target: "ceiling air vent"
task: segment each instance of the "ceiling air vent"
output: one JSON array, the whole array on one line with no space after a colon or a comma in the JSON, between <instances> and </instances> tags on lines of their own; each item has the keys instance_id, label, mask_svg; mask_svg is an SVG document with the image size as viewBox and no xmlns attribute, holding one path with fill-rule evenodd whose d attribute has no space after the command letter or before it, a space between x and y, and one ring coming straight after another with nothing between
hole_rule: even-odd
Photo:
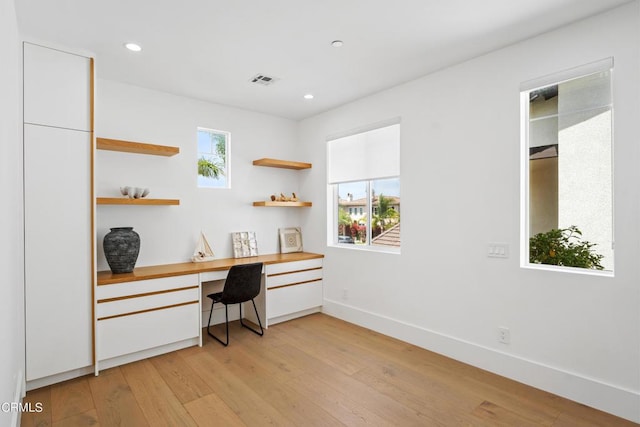
<instances>
[{"instance_id":1,"label":"ceiling air vent","mask_svg":"<svg viewBox=\"0 0 640 427\"><path fill-rule=\"evenodd\" d=\"M259 84L261 85L268 86L274 83L280 79L262 74L258 74L253 77L249 80L253 83Z\"/></svg>"}]
</instances>

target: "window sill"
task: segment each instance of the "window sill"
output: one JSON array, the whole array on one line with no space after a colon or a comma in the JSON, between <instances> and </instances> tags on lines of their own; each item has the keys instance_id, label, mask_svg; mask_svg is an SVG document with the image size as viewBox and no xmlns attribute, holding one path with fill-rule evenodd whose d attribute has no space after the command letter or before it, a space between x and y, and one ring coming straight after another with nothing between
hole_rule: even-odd
<instances>
[{"instance_id":1,"label":"window sill","mask_svg":"<svg viewBox=\"0 0 640 427\"><path fill-rule=\"evenodd\" d=\"M390 247L378 246L362 245L343 243L339 244L335 243L327 244L327 248L334 248L365 252L385 253L399 255L401 254L401 248Z\"/></svg>"},{"instance_id":2,"label":"window sill","mask_svg":"<svg viewBox=\"0 0 640 427\"><path fill-rule=\"evenodd\" d=\"M532 270L552 271L555 272L577 274L604 277L608 277L612 278L615 277L614 272L610 270L598 270L582 268L559 266L548 265L542 264L535 264L527 263L522 265L521 264L521 268Z\"/></svg>"}]
</instances>

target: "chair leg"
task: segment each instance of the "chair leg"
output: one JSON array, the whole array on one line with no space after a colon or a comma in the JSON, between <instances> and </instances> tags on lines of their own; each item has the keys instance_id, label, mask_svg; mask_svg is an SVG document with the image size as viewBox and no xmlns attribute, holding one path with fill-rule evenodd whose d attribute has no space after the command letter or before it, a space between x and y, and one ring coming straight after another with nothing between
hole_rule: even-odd
<instances>
[{"instance_id":1,"label":"chair leg","mask_svg":"<svg viewBox=\"0 0 640 427\"><path fill-rule=\"evenodd\" d=\"M225 346L227 346L229 342L229 334L228 313L228 307L225 303L225 315L226 337L226 342L223 341L219 338L214 335L210 330L210 325L213 309L214 303L212 303L212 305L209 318L207 330L208 335L209 335L219 342Z\"/></svg>"},{"instance_id":2,"label":"chair leg","mask_svg":"<svg viewBox=\"0 0 640 427\"><path fill-rule=\"evenodd\" d=\"M250 330L260 336L263 336L264 332L256 306L254 301L252 298L251 303L252 301L253 305L260 329L260 331L257 330L250 327L244 323L243 324L242 309L242 303L240 303L240 322L242 326Z\"/></svg>"}]
</instances>

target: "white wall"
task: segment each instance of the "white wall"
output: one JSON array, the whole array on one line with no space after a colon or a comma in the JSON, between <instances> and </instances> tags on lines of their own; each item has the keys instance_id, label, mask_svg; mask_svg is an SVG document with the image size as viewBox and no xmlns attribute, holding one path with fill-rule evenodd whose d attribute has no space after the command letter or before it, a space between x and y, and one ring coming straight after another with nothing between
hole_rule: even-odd
<instances>
[{"instance_id":1,"label":"white wall","mask_svg":"<svg viewBox=\"0 0 640 427\"><path fill-rule=\"evenodd\" d=\"M0 0L0 56L2 64L0 69L0 146L0 227L2 234L0 241L0 325L2 325L2 345L0 345L0 403L18 401L24 391L24 300L23 271L24 267L22 222L22 145L20 129L20 104L19 90L21 86L20 69L21 57L14 2L10 0ZM0 426L17 425L19 413L0 411Z\"/></svg>"},{"instance_id":2,"label":"white wall","mask_svg":"<svg viewBox=\"0 0 640 427\"><path fill-rule=\"evenodd\" d=\"M640 422L640 262L639 152L639 5L636 1L626 6L469 61L300 122L301 156L314 160L314 171L300 182L302 193L326 195L325 137L397 116L401 116L402 255L372 253L325 246L326 197L318 198L303 221L306 249L325 253L325 311L466 362L616 414ZM607 57L614 56L615 142L615 217L616 255L615 278L519 268L520 210L520 126L519 83ZM508 259L487 258L488 242L507 242L511 251ZM510 327L511 344L498 343L497 327ZM348 299L343 299L343 289L348 289Z\"/></svg>"},{"instance_id":3,"label":"white wall","mask_svg":"<svg viewBox=\"0 0 640 427\"><path fill-rule=\"evenodd\" d=\"M152 156L97 150L95 164L96 196L120 197L119 187L128 185L151 188L150 198L180 198L180 206L115 206L101 205L97 207L98 270L108 270L102 247L103 239L110 227L131 226L141 235L141 248L137 266L189 261L197 243L200 230L204 232L217 258L232 257L230 232L235 231L257 231L259 253L278 253L278 227L300 226L299 209L252 207L252 201L265 200L272 194L297 192L301 199L306 196L298 191L298 178L303 172L253 166L251 161L264 157L298 160L294 155L297 127L294 121L177 96L101 79L97 81L96 136L180 147L180 153L173 157ZM198 189L196 184L197 168L196 139L197 127L229 131L231 135L231 189ZM100 61L97 57L98 76Z\"/></svg>"}]
</instances>

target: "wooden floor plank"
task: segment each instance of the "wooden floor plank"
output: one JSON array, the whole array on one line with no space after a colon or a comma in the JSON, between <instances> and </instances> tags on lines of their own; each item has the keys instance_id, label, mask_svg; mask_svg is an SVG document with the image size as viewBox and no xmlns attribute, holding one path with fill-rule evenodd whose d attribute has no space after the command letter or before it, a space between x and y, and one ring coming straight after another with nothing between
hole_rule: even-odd
<instances>
[{"instance_id":1,"label":"wooden floor plank","mask_svg":"<svg viewBox=\"0 0 640 427\"><path fill-rule=\"evenodd\" d=\"M241 418L243 422L249 426L274 425L283 425L294 426L295 424L265 401L262 396L255 392L235 375L229 372L225 363L221 363L209 353L201 353L186 358L186 362L195 370L196 370L229 408ZM211 342L210 348L215 348Z\"/></svg>"},{"instance_id":2,"label":"wooden floor plank","mask_svg":"<svg viewBox=\"0 0 640 427\"><path fill-rule=\"evenodd\" d=\"M342 425L331 414L315 404L314 400L305 398L285 383L291 378L291 373L280 369L279 365L261 357L261 353L253 352L246 346L230 346L220 351L211 353L211 356L217 358L220 362L225 364L227 371L241 380L255 392L262 397L262 399L297 425L306 425L337 426Z\"/></svg>"},{"instance_id":3,"label":"wooden floor plank","mask_svg":"<svg viewBox=\"0 0 640 427\"><path fill-rule=\"evenodd\" d=\"M240 426L247 426L240 417L214 393L191 401L184 405L191 416L199 426L206 427L216 425L229 427Z\"/></svg>"},{"instance_id":4,"label":"wooden floor plank","mask_svg":"<svg viewBox=\"0 0 640 427\"><path fill-rule=\"evenodd\" d=\"M382 418L372 411L354 401L348 393L330 385L323 381L311 375L305 374L300 376L291 378L288 383L289 386L306 399L312 400L335 418L347 426L377 426L381 427L388 426L396 426L396 423Z\"/></svg>"},{"instance_id":5,"label":"wooden floor plank","mask_svg":"<svg viewBox=\"0 0 640 427\"><path fill-rule=\"evenodd\" d=\"M96 427L100 427L101 425L98 421L98 417L96 409L90 409L90 410L77 414L67 417L52 424L52 427L82 427L87 426Z\"/></svg>"},{"instance_id":6,"label":"wooden floor plank","mask_svg":"<svg viewBox=\"0 0 640 427\"><path fill-rule=\"evenodd\" d=\"M199 376L199 374L186 364L180 353L176 352L166 354L149 359L182 404L186 403L212 393L211 389Z\"/></svg>"},{"instance_id":7,"label":"wooden floor plank","mask_svg":"<svg viewBox=\"0 0 640 427\"><path fill-rule=\"evenodd\" d=\"M491 426L502 427L510 427L514 426L525 427L533 427L541 425L520 416L517 414L499 406L491 402L485 401L474 410L473 414L479 418L489 421Z\"/></svg>"},{"instance_id":8,"label":"wooden floor plank","mask_svg":"<svg viewBox=\"0 0 640 427\"><path fill-rule=\"evenodd\" d=\"M420 411L415 411L380 393L342 371L335 369L335 361L328 360L324 357L317 357L313 350L305 347L299 348L292 345L287 345L271 350L277 353L279 357L291 364L296 365L303 369L313 367L310 371L316 380L321 381L328 385L333 386L349 394L356 403L379 416L387 422L394 422L400 425L439 425L436 421L428 417Z\"/></svg>"},{"instance_id":9,"label":"wooden floor plank","mask_svg":"<svg viewBox=\"0 0 640 427\"><path fill-rule=\"evenodd\" d=\"M82 414L90 410L95 409L89 385L86 377L82 377L51 386L51 396L52 422L54 425L58 422L66 418Z\"/></svg>"},{"instance_id":10,"label":"wooden floor plank","mask_svg":"<svg viewBox=\"0 0 640 427\"><path fill-rule=\"evenodd\" d=\"M160 426L196 426L196 424L165 382L160 375L155 369L149 360L144 360L125 365L120 368L138 403L149 424L155 427Z\"/></svg>"},{"instance_id":11,"label":"wooden floor plank","mask_svg":"<svg viewBox=\"0 0 640 427\"><path fill-rule=\"evenodd\" d=\"M22 403L27 403L35 410L22 413L21 418L21 425L25 427L48 427L52 425L51 391L51 387L49 386L28 392ZM37 411L37 403L41 409L41 413Z\"/></svg>"},{"instance_id":12,"label":"wooden floor plank","mask_svg":"<svg viewBox=\"0 0 640 427\"><path fill-rule=\"evenodd\" d=\"M113 368L101 372L99 376L90 377L88 381L95 404L98 416L103 426L134 427L144 427L149 425L130 387L119 368Z\"/></svg>"}]
</instances>

